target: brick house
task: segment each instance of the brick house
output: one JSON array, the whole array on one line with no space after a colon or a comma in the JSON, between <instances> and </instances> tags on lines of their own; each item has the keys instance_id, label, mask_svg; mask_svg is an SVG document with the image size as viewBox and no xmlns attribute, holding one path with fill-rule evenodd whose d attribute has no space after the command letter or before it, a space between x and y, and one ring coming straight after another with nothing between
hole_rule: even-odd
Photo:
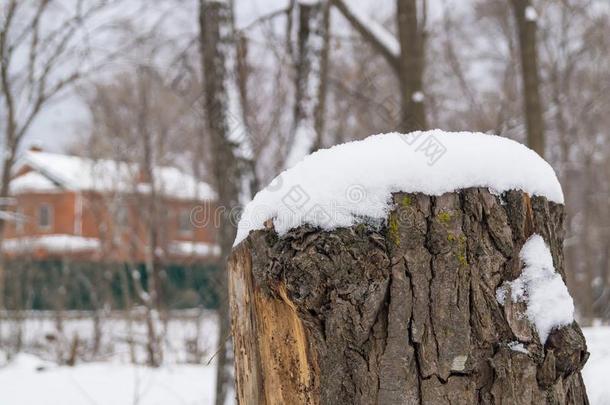
<instances>
[{"instance_id":1,"label":"brick house","mask_svg":"<svg viewBox=\"0 0 610 405\"><path fill-rule=\"evenodd\" d=\"M32 149L24 153L16 166L10 188L13 201L12 207L17 219L7 227L2 248L9 259L17 259L25 256L37 260L46 260L60 257L93 262L121 262L142 263L154 252L157 258L167 263L212 262L218 255L219 249L215 242L215 230L211 214L216 194L209 185L174 167L156 167L153 172L154 187L136 164L107 160L93 160L75 156L50 153L37 149ZM156 249L150 248L153 232Z\"/></svg>"}]
</instances>

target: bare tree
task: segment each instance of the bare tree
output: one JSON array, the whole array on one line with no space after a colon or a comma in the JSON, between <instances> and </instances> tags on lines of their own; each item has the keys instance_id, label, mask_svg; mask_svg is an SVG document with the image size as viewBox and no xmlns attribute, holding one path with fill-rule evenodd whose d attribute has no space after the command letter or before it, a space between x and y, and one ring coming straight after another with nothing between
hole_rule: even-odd
<instances>
[{"instance_id":1,"label":"bare tree","mask_svg":"<svg viewBox=\"0 0 610 405\"><path fill-rule=\"evenodd\" d=\"M428 128L425 107L425 93L423 87L423 78L425 67L425 26L427 14L426 0L422 0L420 8L417 0L396 0L396 13L398 29L398 40L390 33L370 20L365 20L360 16L343 0L332 0L333 4L359 33L365 41L371 45L375 51L383 57L392 69L399 83L400 92L401 115L398 129L405 132Z\"/></svg>"},{"instance_id":2,"label":"bare tree","mask_svg":"<svg viewBox=\"0 0 610 405\"><path fill-rule=\"evenodd\" d=\"M427 125L424 100L423 82L424 60L424 33L423 28L425 24L425 0L422 2L424 9L423 18L418 18L417 0L397 0L397 17L401 52L399 56L401 96L402 126L406 131L418 129L425 129Z\"/></svg>"},{"instance_id":3,"label":"bare tree","mask_svg":"<svg viewBox=\"0 0 610 405\"><path fill-rule=\"evenodd\" d=\"M218 316L219 332L217 363L216 404L221 405L225 403L225 399L232 383L232 368L230 359L231 347L229 343L230 325L228 305L226 263L232 247L236 232L235 210L244 202L250 198L252 180L256 177L249 162L252 158L252 149L250 136L244 122L238 119L242 116L236 81L236 38L234 30L232 12L232 3L213 0L200 0L200 34L201 64L204 81L204 106L207 128L206 134L209 138L212 154L211 170L218 197L218 205L222 209L217 238L220 249L220 267L216 283L219 300Z\"/></svg>"},{"instance_id":4,"label":"bare tree","mask_svg":"<svg viewBox=\"0 0 610 405\"><path fill-rule=\"evenodd\" d=\"M99 229L105 246L116 255L125 250L121 244L127 236L127 242L131 247L128 262L131 269L129 275L136 290L138 299L146 308L147 345L148 365L159 366L162 358L161 334L156 325L156 311L166 320L167 303L162 275L166 265L164 256L167 246L163 230L167 228L167 202L162 179L157 178L159 166L175 163L172 141L190 134L189 118L190 108L171 88L164 77L152 66L143 64L115 76L109 81L94 84L87 99L92 119L92 132L87 149L94 158L112 158L137 169L132 171L130 179L109 179L116 183L116 191L103 196L92 203L103 206L89 208L106 216L102 222L109 229ZM107 224L113 220L107 214L117 214L121 209L130 211L134 206L144 208L139 211L138 220L123 225L124 229L115 229L119 224ZM143 253L148 286L146 290L135 267L141 259ZM127 275L121 274L123 289L128 288ZM141 193L141 187L145 183L148 192ZM128 294L123 294L127 305L130 300ZM125 190L125 180L132 182Z\"/></svg>"},{"instance_id":5,"label":"bare tree","mask_svg":"<svg viewBox=\"0 0 610 405\"><path fill-rule=\"evenodd\" d=\"M11 174L21 144L32 124L42 111L76 82L89 75L121 51L97 58L93 58L88 46L94 34L86 31L87 24L113 5L117 4L119 0L108 1L100 0L91 1L75 0L73 6L69 10L50 0L38 0L34 2L26 2L15 0L7 0L0 4L0 94L0 147L3 151L0 184L0 199L4 201L8 197ZM0 307L4 306L4 270L2 244L6 223L5 219L0 219ZM89 57L89 63L74 63L77 58Z\"/></svg>"},{"instance_id":6,"label":"bare tree","mask_svg":"<svg viewBox=\"0 0 610 405\"><path fill-rule=\"evenodd\" d=\"M330 4L326 1L320 1L312 4L299 2L295 4L298 14L297 55L295 59L296 65L295 94L292 135L286 166L291 166L310 153L321 147L323 134L325 127L325 115L328 73L328 59L330 35L329 31L330 19Z\"/></svg>"}]
</instances>

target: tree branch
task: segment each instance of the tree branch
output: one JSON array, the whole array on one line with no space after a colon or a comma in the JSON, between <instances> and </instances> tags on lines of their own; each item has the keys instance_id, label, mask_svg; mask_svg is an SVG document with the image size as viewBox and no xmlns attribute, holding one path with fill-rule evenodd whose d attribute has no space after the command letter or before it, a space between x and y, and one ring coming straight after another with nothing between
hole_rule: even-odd
<instances>
[{"instance_id":1,"label":"tree branch","mask_svg":"<svg viewBox=\"0 0 610 405\"><path fill-rule=\"evenodd\" d=\"M383 56L391 67L397 72L400 70L399 65L398 53L391 49L379 38L377 33L369 27L367 27L365 22L360 19L347 5L343 0L331 0L332 3L350 23L355 30L378 52ZM399 47L397 43L397 50Z\"/></svg>"}]
</instances>

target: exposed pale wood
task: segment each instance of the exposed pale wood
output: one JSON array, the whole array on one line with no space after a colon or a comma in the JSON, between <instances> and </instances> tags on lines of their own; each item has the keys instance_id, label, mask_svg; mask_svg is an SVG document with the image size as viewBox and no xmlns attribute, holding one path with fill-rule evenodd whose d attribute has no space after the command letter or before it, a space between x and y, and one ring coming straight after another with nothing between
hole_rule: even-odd
<instances>
[{"instance_id":1,"label":"exposed pale wood","mask_svg":"<svg viewBox=\"0 0 610 405\"><path fill-rule=\"evenodd\" d=\"M240 404L317 404L314 394L317 384L317 368L315 360L310 354L307 336L302 322L297 315L294 306L287 297L283 287L277 287L283 292L281 297L273 298L256 288L253 281L251 256L246 243L236 249L229 263L229 283L231 300L232 322L236 355L237 393Z\"/></svg>"},{"instance_id":2,"label":"exposed pale wood","mask_svg":"<svg viewBox=\"0 0 610 405\"><path fill-rule=\"evenodd\" d=\"M236 390L241 404L252 403L263 403L261 396L262 378L259 355L256 343L256 333L252 311L253 301L253 292L251 270L251 256L243 243L235 250L228 263L228 275L233 342L235 355L238 360L235 364L236 372L238 376Z\"/></svg>"}]
</instances>

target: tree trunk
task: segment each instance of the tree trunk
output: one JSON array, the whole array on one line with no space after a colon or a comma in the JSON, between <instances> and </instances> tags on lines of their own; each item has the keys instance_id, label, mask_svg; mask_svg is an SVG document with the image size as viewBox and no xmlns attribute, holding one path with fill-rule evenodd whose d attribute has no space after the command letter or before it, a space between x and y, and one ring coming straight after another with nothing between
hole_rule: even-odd
<instances>
[{"instance_id":1,"label":"tree trunk","mask_svg":"<svg viewBox=\"0 0 610 405\"><path fill-rule=\"evenodd\" d=\"M527 238L535 233L541 235L550 248L555 268L565 280L562 251L564 207L515 190L496 197L486 189L471 188L436 197L400 193L394 194L394 208L384 226L362 224L327 232L304 225L279 238L272 227L254 232L235 248L228 264L238 397L241 404L505 404L588 404L580 371L588 356L584 338L577 323L553 331L543 347L534 328L526 319L523 302L498 304L495 291L506 281L514 280L521 272L519 253Z\"/></svg>"},{"instance_id":2,"label":"tree trunk","mask_svg":"<svg viewBox=\"0 0 610 405\"><path fill-rule=\"evenodd\" d=\"M329 3L325 1L319 1L311 4L297 2L296 7L298 11L298 27L297 44L298 54L296 59L295 98L293 113L293 124L291 140L286 166L290 167L309 154L321 147L324 128L324 117L326 101L329 42L329 24L330 14Z\"/></svg>"},{"instance_id":3,"label":"tree trunk","mask_svg":"<svg viewBox=\"0 0 610 405\"><path fill-rule=\"evenodd\" d=\"M396 75L400 87L401 117L396 129L404 133L427 128L427 120L425 106L425 93L423 89L423 79L425 68L425 32L426 2L422 2L421 18L418 18L417 0L396 0L396 15L397 19L399 52L395 51L379 38L367 23L354 14L345 0L331 0L332 3L343 16L349 21L352 26L388 63Z\"/></svg>"},{"instance_id":4,"label":"tree trunk","mask_svg":"<svg viewBox=\"0 0 610 405\"><path fill-rule=\"evenodd\" d=\"M424 39L423 30L419 26L417 14L417 0L397 0L397 18L401 53L399 57L400 70L399 75L401 98L401 116L400 131L406 133L427 128L423 88L424 56Z\"/></svg>"},{"instance_id":5,"label":"tree trunk","mask_svg":"<svg viewBox=\"0 0 610 405\"><path fill-rule=\"evenodd\" d=\"M511 0L517 24L518 35L520 48L523 90L523 107L526 120L527 134L527 143L530 148L537 152L540 156L544 157L544 125L542 108L540 96L536 31L537 27L537 18L535 9L532 6L530 0Z\"/></svg>"},{"instance_id":6,"label":"tree trunk","mask_svg":"<svg viewBox=\"0 0 610 405\"><path fill-rule=\"evenodd\" d=\"M245 174L246 170L240 164L239 148L243 146L247 134L243 133L245 123L241 122L236 126L230 122L243 115L231 113L232 104L239 104L238 95L239 90L233 83L234 78L235 38L232 26L232 11L230 3L208 0L200 0L200 38L202 70L204 79L205 107L207 130L212 151L212 174L218 197L217 201L221 217L216 241L220 247L219 268L215 278L215 291L218 297L218 345L215 405L224 405L228 397L233 379L231 374L230 323L227 290L227 276L224 266L230 253L236 232L235 221L231 218L239 204L240 193L247 194L240 188L250 180Z\"/></svg>"}]
</instances>

